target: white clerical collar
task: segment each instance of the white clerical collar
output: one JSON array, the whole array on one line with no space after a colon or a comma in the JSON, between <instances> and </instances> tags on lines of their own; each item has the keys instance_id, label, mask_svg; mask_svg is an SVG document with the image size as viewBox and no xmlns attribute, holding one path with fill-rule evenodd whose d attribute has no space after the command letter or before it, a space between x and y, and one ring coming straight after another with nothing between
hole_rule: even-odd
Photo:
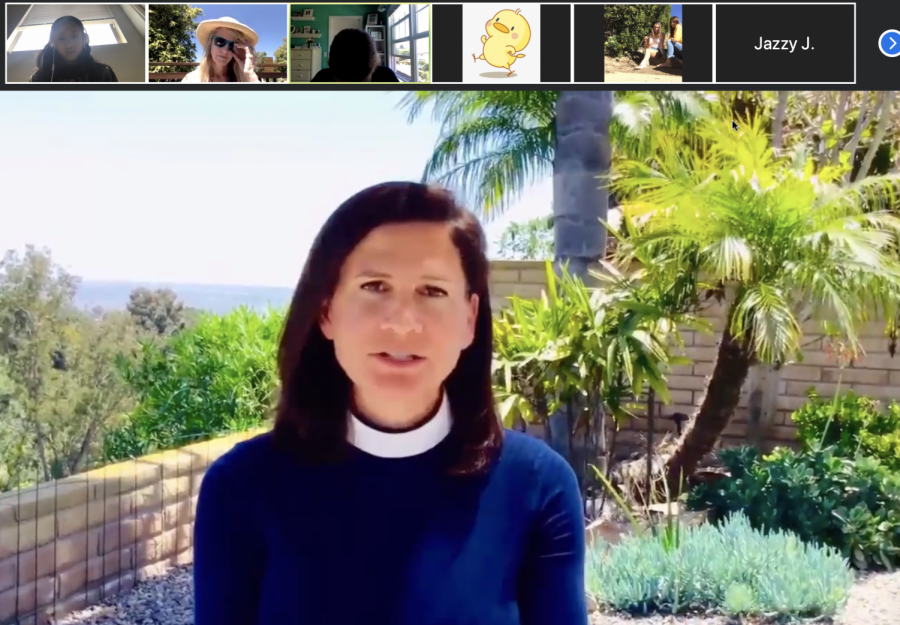
<instances>
[{"instance_id":1,"label":"white clerical collar","mask_svg":"<svg viewBox=\"0 0 900 625\"><path fill-rule=\"evenodd\" d=\"M452 423L448 399L445 393L437 413L423 425L413 430L393 433L385 432L372 428L351 413L349 415L349 429L348 434L349 442L362 451L375 456L386 458L398 458L415 456L427 452L443 441L450 431Z\"/></svg>"}]
</instances>

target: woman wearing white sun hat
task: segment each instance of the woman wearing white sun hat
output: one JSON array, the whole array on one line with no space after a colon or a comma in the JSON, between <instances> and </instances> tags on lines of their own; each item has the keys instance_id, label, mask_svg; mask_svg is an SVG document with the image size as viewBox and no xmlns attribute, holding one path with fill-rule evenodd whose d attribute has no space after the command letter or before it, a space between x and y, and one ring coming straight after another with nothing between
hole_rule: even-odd
<instances>
[{"instance_id":1,"label":"woman wearing white sun hat","mask_svg":"<svg viewBox=\"0 0 900 625\"><path fill-rule=\"evenodd\" d=\"M200 23L197 29L197 39L204 49L199 67L184 78L182 83L229 82L260 82L256 73L255 56L255 46L258 42L259 37L253 29L228 16L218 19L206 20Z\"/></svg>"}]
</instances>

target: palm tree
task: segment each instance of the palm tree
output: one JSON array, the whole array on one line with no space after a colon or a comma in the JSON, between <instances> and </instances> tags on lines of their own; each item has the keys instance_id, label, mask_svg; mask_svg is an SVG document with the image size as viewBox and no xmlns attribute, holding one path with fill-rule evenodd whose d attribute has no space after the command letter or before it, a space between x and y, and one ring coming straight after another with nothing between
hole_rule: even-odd
<instances>
[{"instance_id":1,"label":"palm tree","mask_svg":"<svg viewBox=\"0 0 900 625\"><path fill-rule=\"evenodd\" d=\"M564 91L419 91L408 93L400 103L412 124L430 109L432 119L441 121L441 135L423 172L423 180L440 184L459 192L469 206L487 220L499 216L533 184L553 174L558 142L558 102ZM611 159L626 157L638 159L655 149L655 137L667 129L686 128L707 114L707 100L716 100L715 96L693 91L659 92L615 92L608 132L611 145L615 146ZM575 116L600 115L590 109L594 102L579 98L589 110L569 107Z\"/></svg>"},{"instance_id":2,"label":"palm tree","mask_svg":"<svg viewBox=\"0 0 900 625\"><path fill-rule=\"evenodd\" d=\"M740 133L732 132L730 120L707 119L696 127L691 141L661 139L655 156L648 160L627 160L619 163L610 185L626 205L622 222L629 235L619 245L620 262L628 262L635 257L646 259L656 281L674 280L689 271L725 296L726 325L719 341L717 359L703 399L667 465L667 480L675 488L715 446L735 410L750 367L757 363L785 363L799 350L802 321L813 318L828 318L853 346L857 344L857 327L875 312L887 319L895 318L900 295L900 264L896 255L900 221L888 211L900 190L900 174L870 176L845 186L843 167L823 166L815 173L815 163L801 147L788 155L776 156L760 115L743 122Z\"/></svg>"},{"instance_id":3,"label":"palm tree","mask_svg":"<svg viewBox=\"0 0 900 625\"><path fill-rule=\"evenodd\" d=\"M622 153L638 158L651 151L660 128L678 124L685 126L705 113L702 98L691 92L618 92L614 106L613 91L458 91L454 92L410 92L402 102L412 123L430 106L433 118L442 122L442 134L424 170L423 179L460 191L468 203L487 220L500 214L532 184L552 173L553 183L554 254L556 267L567 266L570 274L587 280L589 266L605 255L609 193L596 179L607 175L613 158L611 143L621 147ZM550 418L551 446L566 456L578 471L579 463L573 461L570 436L572 429L568 413L557 413Z\"/></svg>"}]
</instances>

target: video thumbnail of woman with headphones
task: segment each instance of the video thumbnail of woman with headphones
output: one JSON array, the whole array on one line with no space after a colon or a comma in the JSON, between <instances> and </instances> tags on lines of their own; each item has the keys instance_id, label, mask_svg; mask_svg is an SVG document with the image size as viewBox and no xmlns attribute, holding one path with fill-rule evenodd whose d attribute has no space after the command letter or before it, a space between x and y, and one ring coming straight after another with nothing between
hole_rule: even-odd
<instances>
[{"instance_id":1,"label":"video thumbnail of woman with headphones","mask_svg":"<svg viewBox=\"0 0 900 625\"><path fill-rule=\"evenodd\" d=\"M83 24L78 18L71 16L64 16L57 19L51 26L49 42L38 52L36 67L28 82L119 82L111 66L97 61L92 57L89 37Z\"/></svg>"}]
</instances>

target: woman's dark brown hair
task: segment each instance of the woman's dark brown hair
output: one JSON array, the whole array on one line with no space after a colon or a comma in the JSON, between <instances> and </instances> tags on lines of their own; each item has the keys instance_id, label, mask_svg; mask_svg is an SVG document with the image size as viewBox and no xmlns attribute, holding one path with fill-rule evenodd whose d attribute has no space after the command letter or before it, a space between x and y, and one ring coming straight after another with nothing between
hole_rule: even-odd
<instances>
[{"instance_id":1,"label":"woman's dark brown hair","mask_svg":"<svg viewBox=\"0 0 900 625\"><path fill-rule=\"evenodd\" d=\"M390 182L367 188L344 202L328 219L314 241L288 311L279 349L278 360L281 389L274 430L275 442L303 462L327 462L339 460L347 447L348 422L347 417L351 396L351 382L337 361L332 342L326 339L319 326L321 316L334 293L346 258L369 233L382 225L414 222L447 223L449 235L459 254L470 293L478 296L479 304L473 343L461 353L457 366L446 380L445 387L454 419L449 438L454 455L449 472L460 474L478 473L487 468L502 442L502 427L496 413L491 383L492 343L492 319L488 286L489 269L484 231L474 215L457 204L449 193L441 189L411 182Z\"/></svg>"},{"instance_id":2,"label":"woman's dark brown hair","mask_svg":"<svg viewBox=\"0 0 900 625\"><path fill-rule=\"evenodd\" d=\"M673 17L671 18L670 19L670 36L674 37L677 26L681 23L678 17Z\"/></svg>"},{"instance_id":3,"label":"woman's dark brown hair","mask_svg":"<svg viewBox=\"0 0 900 625\"><path fill-rule=\"evenodd\" d=\"M370 34L360 29L344 29L337 33L331 43L328 59L328 64L336 79L345 82L364 82L368 80L373 72L379 64L379 57L374 40Z\"/></svg>"}]
</instances>

